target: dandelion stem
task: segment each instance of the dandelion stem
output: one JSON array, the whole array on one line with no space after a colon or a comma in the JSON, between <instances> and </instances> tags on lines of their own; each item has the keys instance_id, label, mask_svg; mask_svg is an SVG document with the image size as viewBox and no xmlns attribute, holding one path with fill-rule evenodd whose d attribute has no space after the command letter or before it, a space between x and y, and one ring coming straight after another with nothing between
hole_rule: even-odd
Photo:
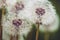
<instances>
[{"instance_id":1,"label":"dandelion stem","mask_svg":"<svg viewBox=\"0 0 60 40\"><path fill-rule=\"evenodd\" d=\"M11 40L18 40L18 35L12 36L11 34L10 39Z\"/></svg>"},{"instance_id":2,"label":"dandelion stem","mask_svg":"<svg viewBox=\"0 0 60 40\"><path fill-rule=\"evenodd\" d=\"M1 21L2 21L5 11L4 7L5 8L3 5L2 8L3 6L2 11L2 15L1 13L2 17L1 15ZM1 33L0 32L1 36L0 34L0 40L2 40L2 29L3 29L2 25L0 25Z\"/></svg>"},{"instance_id":3,"label":"dandelion stem","mask_svg":"<svg viewBox=\"0 0 60 40\"><path fill-rule=\"evenodd\" d=\"M2 16L4 16L5 12L5 8L4 10L5 7L3 5L2 12Z\"/></svg>"},{"instance_id":4,"label":"dandelion stem","mask_svg":"<svg viewBox=\"0 0 60 40\"><path fill-rule=\"evenodd\" d=\"M36 40L38 40L39 32L39 26L40 24L38 22L37 27L36 36Z\"/></svg>"}]
</instances>

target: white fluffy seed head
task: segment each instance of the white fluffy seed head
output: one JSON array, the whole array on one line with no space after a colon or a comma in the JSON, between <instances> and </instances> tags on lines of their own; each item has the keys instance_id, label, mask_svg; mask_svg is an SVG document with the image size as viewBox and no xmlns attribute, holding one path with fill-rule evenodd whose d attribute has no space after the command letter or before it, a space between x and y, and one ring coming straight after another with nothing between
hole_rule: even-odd
<instances>
[{"instance_id":1,"label":"white fluffy seed head","mask_svg":"<svg viewBox=\"0 0 60 40\"><path fill-rule=\"evenodd\" d=\"M59 18L57 14L55 15L55 19L53 17L50 19L48 18L46 22L44 19L45 23L43 21L43 25L40 25L40 31L43 32L47 31L52 32L54 32L58 30L59 26ZM54 20L52 20L53 18ZM51 21L51 22L50 23L50 21Z\"/></svg>"},{"instance_id":2,"label":"white fluffy seed head","mask_svg":"<svg viewBox=\"0 0 60 40\"><path fill-rule=\"evenodd\" d=\"M17 31L15 28L16 27L12 24L12 20L16 17L12 18L13 16L11 18L8 16L7 15L7 20L5 16L2 20L3 32L4 30L7 34L12 35L13 35L13 36L17 34L21 35L25 34L26 36L31 29L32 27L32 23L28 20L30 19L25 18L21 18L21 17L20 15L19 19L20 17L22 21L22 23L19 27L18 32ZM10 14L10 16L11 16L11 15Z\"/></svg>"},{"instance_id":3,"label":"white fluffy seed head","mask_svg":"<svg viewBox=\"0 0 60 40\"><path fill-rule=\"evenodd\" d=\"M58 24L59 24L58 16L56 16L57 14L56 14L56 11L53 5L51 4L51 2L48 1L42 2L41 1L35 1L35 2L32 2L32 4L30 4L27 6L27 9L30 15L30 17L29 18L33 23L36 23L36 21L39 21L40 22L40 20L39 19L41 19L41 22L42 22L42 26L40 27L40 31L42 31L43 30L44 31L45 30L46 31L44 28L47 26L48 27L48 30L49 32L52 32L58 29ZM41 8L45 9L45 14L43 16L40 16L40 18L38 18L38 15L36 15L35 10L37 8L41 7ZM43 26L43 25L46 25L46 26ZM55 24L57 24L55 25ZM30 2L31 3L31 2ZM53 25L52 25L53 24ZM47 26L48 25L48 26ZM55 27L55 28L54 28ZM47 28L46 29L47 29Z\"/></svg>"}]
</instances>

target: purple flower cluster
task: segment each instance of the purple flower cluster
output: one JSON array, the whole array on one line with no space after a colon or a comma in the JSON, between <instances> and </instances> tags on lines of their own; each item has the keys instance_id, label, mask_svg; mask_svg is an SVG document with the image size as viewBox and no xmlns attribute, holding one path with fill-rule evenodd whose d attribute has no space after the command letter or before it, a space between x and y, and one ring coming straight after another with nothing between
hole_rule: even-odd
<instances>
[{"instance_id":1,"label":"purple flower cluster","mask_svg":"<svg viewBox=\"0 0 60 40\"><path fill-rule=\"evenodd\" d=\"M18 11L23 9L24 8L24 4L23 3L19 3L17 2L15 6L16 10Z\"/></svg>"},{"instance_id":2,"label":"purple flower cluster","mask_svg":"<svg viewBox=\"0 0 60 40\"><path fill-rule=\"evenodd\" d=\"M40 15L44 15L45 11L45 9L41 8L37 8L36 11L37 14Z\"/></svg>"},{"instance_id":3,"label":"purple flower cluster","mask_svg":"<svg viewBox=\"0 0 60 40\"><path fill-rule=\"evenodd\" d=\"M22 20L20 19L16 19L12 21L13 25L17 27L18 27L22 24Z\"/></svg>"}]
</instances>

